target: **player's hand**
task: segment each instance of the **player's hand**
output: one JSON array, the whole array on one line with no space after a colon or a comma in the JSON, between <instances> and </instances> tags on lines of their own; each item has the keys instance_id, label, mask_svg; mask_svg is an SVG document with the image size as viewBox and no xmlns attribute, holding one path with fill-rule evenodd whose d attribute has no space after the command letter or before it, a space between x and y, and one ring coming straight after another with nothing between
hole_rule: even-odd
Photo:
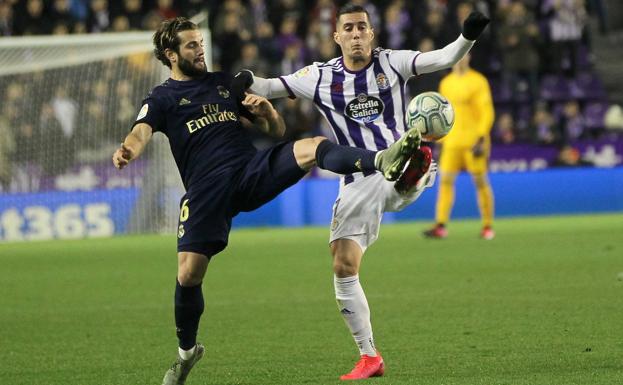
<instances>
[{"instance_id":1,"label":"player's hand","mask_svg":"<svg viewBox=\"0 0 623 385\"><path fill-rule=\"evenodd\" d=\"M242 102L242 105L246 107L253 115L267 119L271 119L276 113L276 111L270 102L265 98L258 95L252 94L246 94L246 96Z\"/></svg>"},{"instance_id":2,"label":"player's hand","mask_svg":"<svg viewBox=\"0 0 623 385\"><path fill-rule=\"evenodd\" d=\"M489 23L490 19L480 12L478 11L473 11L465 20L463 24L463 30L462 35L468 40L473 41L477 39Z\"/></svg>"},{"instance_id":3,"label":"player's hand","mask_svg":"<svg viewBox=\"0 0 623 385\"><path fill-rule=\"evenodd\" d=\"M472 153L474 157L480 157L484 155L485 153L485 141L484 137L480 137L476 143L472 148Z\"/></svg>"},{"instance_id":4,"label":"player's hand","mask_svg":"<svg viewBox=\"0 0 623 385\"><path fill-rule=\"evenodd\" d=\"M130 160L132 160L133 156L132 150L126 146L122 143L120 147L115 151L112 157L113 165L118 169L122 169L129 164Z\"/></svg>"},{"instance_id":5,"label":"player's hand","mask_svg":"<svg viewBox=\"0 0 623 385\"><path fill-rule=\"evenodd\" d=\"M249 70L244 69L237 73L232 81L231 86L231 91L234 96L237 100L242 101L245 97L246 90L250 88L253 83L253 72Z\"/></svg>"}]
</instances>

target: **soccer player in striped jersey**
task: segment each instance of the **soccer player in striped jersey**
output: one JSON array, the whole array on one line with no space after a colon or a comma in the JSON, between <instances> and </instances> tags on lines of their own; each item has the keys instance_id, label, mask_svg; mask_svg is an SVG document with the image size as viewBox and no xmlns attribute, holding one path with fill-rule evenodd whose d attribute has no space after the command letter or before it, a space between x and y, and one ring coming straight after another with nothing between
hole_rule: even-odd
<instances>
[{"instance_id":1,"label":"soccer player in striped jersey","mask_svg":"<svg viewBox=\"0 0 623 385\"><path fill-rule=\"evenodd\" d=\"M490 20L478 12L473 12L464 22L462 34L453 42L441 49L425 53L409 50L372 49L374 33L367 10L359 5L347 4L338 11L334 39L341 49L342 55L326 62L309 65L292 74L272 79L255 78L249 70L238 73L238 81L246 83L252 92L270 99L285 96L310 99L329 123L339 144L374 150L382 150L399 138L406 131L405 108L408 101L405 86L408 79L417 75L449 68L461 59L471 48ZM429 148L423 147L411 157L409 165L398 181L407 193L399 194L393 184L374 172L361 172L342 177L339 195L334 206L330 238L330 245L333 258L335 293L339 309L359 349L360 359L351 372L340 377L343 381L384 375L384 362L374 344L369 307L359 279L359 270L364 252L378 237L380 220L385 211L398 211L414 201L425 188L432 185L436 169Z\"/></svg>"}]
</instances>

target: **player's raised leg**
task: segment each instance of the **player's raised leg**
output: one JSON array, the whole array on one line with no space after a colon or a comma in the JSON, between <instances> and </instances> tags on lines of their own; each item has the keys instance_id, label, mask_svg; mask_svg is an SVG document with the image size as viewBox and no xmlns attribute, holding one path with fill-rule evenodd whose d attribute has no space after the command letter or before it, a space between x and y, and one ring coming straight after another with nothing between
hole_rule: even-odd
<instances>
[{"instance_id":1,"label":"player's raised leg","mask_svg":"<svg viewBox=\"0 0 623 385\"><path fill-rule=\"evenodd\" d=\"M418 130L410 130L386 149L377 152L359 148L334 144L323 137L317 137L299 140L294 143L294 153L298 164L304 170L308 170L315 165L321 168L341 174L346 174L364 171L381 171L386 179L392 181L398 179L410 158L419 150L421 136Z\"/></svg>"},{"instance_id":2,"label":"player's raised leg","mask_svg":"<svg viewBox=\"0 0 623 385\"><path fill-rule=\"evenodd\" d=\"M355 172L370 171L376 170L375 163L376 152L360 148L337 145L321 136L295 141L293 149L296 161L301 169L308 170L316 165L321 168L329 170L339 174L347 174Z\"/></svg>"}]
</instances>

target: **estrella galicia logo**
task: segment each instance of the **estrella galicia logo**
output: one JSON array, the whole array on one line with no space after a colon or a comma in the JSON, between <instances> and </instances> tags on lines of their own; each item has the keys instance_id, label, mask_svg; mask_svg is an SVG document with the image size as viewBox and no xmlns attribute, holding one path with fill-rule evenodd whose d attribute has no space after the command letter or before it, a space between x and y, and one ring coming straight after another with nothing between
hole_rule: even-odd
<instances>
[{"instance_id":1,"label":"estrella galicia logo","mask_svg":"<svg viewBox=\"0 0 623 385\"><path fill-rule=\"evenodd\" d=\"M345 108L344 114L357 122L366 123L371 122L377 119L381 115L384 110L384 103L378 98L362 93L348 103Z\"/></svg>"},{"instance_id":2,"label":"estrella galicia logo","mask_svg":"<svg viewBox=\"0 0 623 385\"><path fill-rule=\"evenodd\" d=\"M229 98L230 94L229 90L228 90L223 86L219 85L218 87L217 85L217 90L220 96L224 98L225 99Z\"/></svg>"}]
</instances>

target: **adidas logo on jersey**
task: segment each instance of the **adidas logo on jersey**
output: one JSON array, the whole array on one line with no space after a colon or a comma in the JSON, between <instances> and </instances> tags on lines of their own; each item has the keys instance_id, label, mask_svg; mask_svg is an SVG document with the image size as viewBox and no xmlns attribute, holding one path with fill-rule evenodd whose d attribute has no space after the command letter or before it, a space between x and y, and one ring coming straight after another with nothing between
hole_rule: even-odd
<instances>
[{"instance_id":1,"label":"adidas logo on jersey","mask_svg":"<svg viewBox=\"0 0 623 385\"><path fill-rule=\"evenodd\" d=\"M362 169L361 159L359 159L354 163L356 164L354 164L357 169L361 171Z\"/></svg>"},{"instance_id":2,"label":"adidas logo on jersey","mask_svg":"<svg viewBox=\"0 0 623 385\"><path fill-rule=\"evenodd\" d=\"M186 105L191 103L192 102L185 98L182 98L179 102L180 107L182 105Z\"/></svg>"}]
</instances>

